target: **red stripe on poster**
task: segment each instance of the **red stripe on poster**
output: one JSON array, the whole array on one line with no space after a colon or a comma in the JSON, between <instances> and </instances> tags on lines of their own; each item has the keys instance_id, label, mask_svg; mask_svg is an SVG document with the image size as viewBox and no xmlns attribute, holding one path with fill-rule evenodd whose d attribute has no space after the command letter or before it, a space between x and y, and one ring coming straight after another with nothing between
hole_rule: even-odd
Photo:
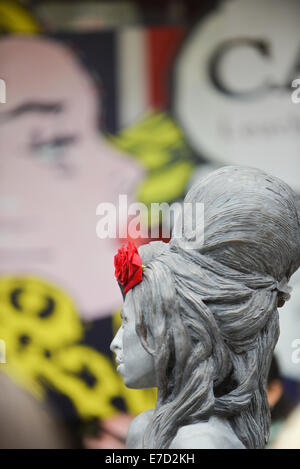
<instances>
[{"instance_id":1,"label":"red stripe on poster","mask_svg":"<svg viewBox=\"0 0 300 469\"><path fill-rule=\"evenodd\" d=\"M158 109L163 109L168 105L170 68L173 60L186 32L186 26L180 26L168 27L164 26L162 27L157 27L149 28L147 32L148 62L148 72L150 77L148 103L151 108Z\"/></svg>"}]
</instances>

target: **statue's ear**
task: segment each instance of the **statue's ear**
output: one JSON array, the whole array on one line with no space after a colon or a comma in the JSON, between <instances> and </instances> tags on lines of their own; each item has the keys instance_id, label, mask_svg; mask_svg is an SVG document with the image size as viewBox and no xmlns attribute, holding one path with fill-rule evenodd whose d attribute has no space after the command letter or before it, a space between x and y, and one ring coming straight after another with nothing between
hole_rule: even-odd
<instances>
[{"instance_id":1,"label":"statue's ear","mask_svg":"<svg viewBox=\"0 0 300 469\"><path fill-rule=\"evenodd\" d=\"M278 296L277 303L277 307L279 308L283 307L285 303L285 299L283 297L280 293L279 291Z\"/></svg>"}]
</instances>

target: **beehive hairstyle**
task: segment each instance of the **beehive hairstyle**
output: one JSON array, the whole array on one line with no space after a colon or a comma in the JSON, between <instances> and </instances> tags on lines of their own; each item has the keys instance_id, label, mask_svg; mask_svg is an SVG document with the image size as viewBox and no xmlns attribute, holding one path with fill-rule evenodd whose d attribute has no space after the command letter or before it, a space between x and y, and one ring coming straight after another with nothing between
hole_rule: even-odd
<instances>
[{"instance_id":1,"label":"beehive hairstyle","mask_svg":"<svg viewBox=\"0 0 300 469\"><path fill-rule=\"evenodd\" d=\"M168 448L180 427L206 420L213 415L227 419L236 435L246 448L263 448L269 435L270 417L266 393L267 378L273 352L279 333L278 306L282 306L289 297L288 281L300 264L300 227L295 194L285 183L257 169L229 166L214 172L191 188L184 201L194 204L198 202L205 204L204 245L189 249L192 240L183 227L179 237L173 237L169 243L156 242L140 247L139 252L146 267L143 272L143 281L132 289L131 297L136 315L136 329L143 346L154 357L158 397L155 410L144 436L144 446L152 448Z\"/></svg>"}]
</instances>

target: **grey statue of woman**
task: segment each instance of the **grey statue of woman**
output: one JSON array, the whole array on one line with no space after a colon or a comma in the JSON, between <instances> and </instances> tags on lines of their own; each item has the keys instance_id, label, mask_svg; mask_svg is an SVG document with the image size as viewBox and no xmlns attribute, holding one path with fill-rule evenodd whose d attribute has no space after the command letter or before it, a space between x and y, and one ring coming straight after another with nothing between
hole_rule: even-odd
<instances>
[{"instance_id":1,"label":"grey statue of woman","mask_svg":"<svg viewBox=\"0 0 300 469\"><path fill-rule=\"evenodd\" d=\"M144 412L133 420L128 433L127 448L263 448L268 438L270 419L266 390L266 381L273 351L279 335L278 309L289 297L288 281L300 264L300 223L295 194L284 182L257 169L228 166L212 173L192 187L184 202L204 204L204 241L201 247L188 249L192 242L183 225L181 236L173 237L169 243L153 242L143 246L135 253L124 251L115 262L118 280L125 294L122 315L122 325L111 345L111 349L116 355L118 370L127 386L133 388L157 387L158 395L155 409ZM133 263L126 275L126 259ZM136 279L129 277L136 268Z\"/></svg>"}]
</instances>

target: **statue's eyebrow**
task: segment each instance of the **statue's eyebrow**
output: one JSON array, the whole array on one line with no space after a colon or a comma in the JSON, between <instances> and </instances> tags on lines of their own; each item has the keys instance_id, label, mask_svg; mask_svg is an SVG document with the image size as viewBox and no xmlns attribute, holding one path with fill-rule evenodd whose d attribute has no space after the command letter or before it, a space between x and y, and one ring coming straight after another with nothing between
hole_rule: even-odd
<instances>
[{"instance_id":1,"label":"statue's eyebrow","mask_svg":"<svg viewBox=\"0 0 300 469\"><path fill-rule=\"evenodd\" d=\"M29 101L23 103L8 111L4 111L0 113L0 123L4 123L8 121L22 116L25 114L32 113L53 114L61 112L64 108L63 102L47 102L33 101Z\"/></svg>"}]
</instances>

